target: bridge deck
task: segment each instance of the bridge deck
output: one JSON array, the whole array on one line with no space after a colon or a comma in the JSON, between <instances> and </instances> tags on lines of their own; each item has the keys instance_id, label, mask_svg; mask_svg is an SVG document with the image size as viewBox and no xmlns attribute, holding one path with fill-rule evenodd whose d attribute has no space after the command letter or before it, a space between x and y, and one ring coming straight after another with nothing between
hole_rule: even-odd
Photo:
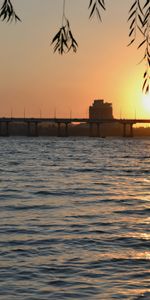
<instances>
[{"instance_id":1,"label":"bridge deck","mask_svg":"<svg viewBox=\"0 0 150 300\"><path fill-rule=\"evenodd\" d=\"M18 117L20 118L14 117L15 118L5 117L1 117L0 120L0 122L33 122L40 123L44 122L55 123L114 123L129 124L146 123L150 123L150 119L116 119L118 118L110 119L98 119L80 118L24 118Z\"/></svg>"}]
</instances>

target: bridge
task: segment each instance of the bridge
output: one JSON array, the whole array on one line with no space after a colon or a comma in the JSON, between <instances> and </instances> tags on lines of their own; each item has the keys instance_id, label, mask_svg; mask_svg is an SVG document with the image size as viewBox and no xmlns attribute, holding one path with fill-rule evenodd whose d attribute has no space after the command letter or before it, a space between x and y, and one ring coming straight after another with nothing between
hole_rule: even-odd
<instances>
[{"instance_id":1,"label":"bridge","mask_svg":"<svg viewBox=\"0 0 150 300\"><path fill-rule=\"evenodd\" d=\"M57 126L57 136L62 136L61 133L61 125L65 125L65 137L69 136L69 124L76 123L80 124L85 123L89 126L89 136L93 137L93 126L96 126L97 130L97 134L96 135L97 137L101 137L101 133L100 128L102 124L116 124L114 123L122 124L123 130L123 137L133 137L133 126L138 123L144 124L145 123L150 123L150 119L122 119L118 118L106 119L100 119L78 118L29 118L5 117L1 117L0 120L0 136L9 136L10 134L10 127L12 123L25 123L27 126L27 136L37 136L39 135L38 130L38 125L42 123L56 124ZM34 125L34 133L31 133L31 126L33 127ZM128 132L130 133L127 133L127 127L128 128Z\"/></svg>"}]
</instances>

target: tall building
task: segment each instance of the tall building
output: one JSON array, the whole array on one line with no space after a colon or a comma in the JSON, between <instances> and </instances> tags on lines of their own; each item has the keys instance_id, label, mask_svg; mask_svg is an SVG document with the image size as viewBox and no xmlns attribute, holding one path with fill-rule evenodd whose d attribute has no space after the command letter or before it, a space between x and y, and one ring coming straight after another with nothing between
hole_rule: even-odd
<instances>
[{"instance_id":1,"label":"tall building","mask_svg":"<svg viewBox=\"0 0 150 300\"><path fill-rule=\"evenodd\" d=\"M93 102L92 106L89 107L89 118L92 119L111 119L113 118L112 103L103 102L105 101L101 99L99 99L101 100L97 99Z\"/></svg>"}]
</instances>

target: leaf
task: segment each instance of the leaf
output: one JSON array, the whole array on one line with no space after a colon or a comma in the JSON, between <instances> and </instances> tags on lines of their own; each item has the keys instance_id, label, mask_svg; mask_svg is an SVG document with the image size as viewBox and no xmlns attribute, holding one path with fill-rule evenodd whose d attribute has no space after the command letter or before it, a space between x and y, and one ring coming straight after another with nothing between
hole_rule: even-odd
<instances>
[{"instance_id":1,"label":"leaf","mask_svg":"<svg viewBox=\"0 0 150 300\"><path fill-rule=\"evenodd\" d=\"M134 25L135 25L136 18L134 18L131 23L130 26L130 30L133 26Z\"/></svg>"},{"instance_id":2,"label":"leaf","mask_svg":"<svg viewBox=\"0 0 150 300\"><path fill-rule=\"evenodd\" d=\"M147 79L145 79L142 87L142 91L144 91L146 83L147 83Z\"/></svg>"},{"instance_id":3,"label":"leaf","mask_svg":"<svg viewBox=\"0 0 150 300\"><path fill-rule=\"evenodd\" d=\"M131 12L136 5L137 3L137 1L135 1L131 7L129 11L129 14Z\"/></svg>"},{"instance_id":4,"label":"leaf","mask_svg":"<svg viewBox=\"0 0 150 300\"><path fill-rule=\"evenodd\" d=\"M132 28L132 29L129 34L129 38L135 30L135 28Z\"/></svg>"},{"instance_id":5,"label":"leaf","mask_svg":"<svg viewBox=\"0 0 150 300\"><path fill-rule=\"evenodd\" d=\"M147 0L143 8L144 9L147 7L150 2L149 0Z\"/></svg>"},{"instance_id":6,"label":"leaf","mask_svg":"<svg viewBox=\"0 0 150 300\"><path fill-rule=\"evenodd\" d=\"M149 92L149 85L147 85L146 90L146 92L144 93L148 94Z\"/></svg>"},{"instance_id":7,"label":"leaf","mask_svg":"<svg viewBox=\"0 0 150 300\"><path fill-rule=\"evenodd\" d=\"M138 50L145 42L146 44L146 39L142 41L138 47Z\"/></svg>"},{"instance_id":8,"label":"leaf","mask_svg":"<svg viewBox=\"0 0 150 300\"><path fill-rule=\"evenodd\" d=\"M129 46L135 42L135 37L134 40L133 38L127 46Z\"/></svg>"},{"instance_id":9,"label":"leaf","mask_svg":"<svg viewBox=\"0 0 150 300\"><path fill-rule=\"evenodd\" d=\"M90 16L91 17L92 16L96 7L96 3L95 2L91 11Z\"/></svg>"}]
</instances>

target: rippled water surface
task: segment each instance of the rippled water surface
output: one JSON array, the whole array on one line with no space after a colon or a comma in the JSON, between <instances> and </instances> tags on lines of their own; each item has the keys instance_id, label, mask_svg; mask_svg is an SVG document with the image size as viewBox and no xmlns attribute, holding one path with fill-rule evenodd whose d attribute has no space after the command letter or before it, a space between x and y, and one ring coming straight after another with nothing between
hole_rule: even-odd
<instances>
[{"instance_id":1,"label":"rippled water surface","mask_svg":"<svg viewBox=\"0 0 150 300\"><path fill-rule=\"evenodd\" d=\"M73 299L150 299L150 139L134 139L42 138L0 138L0 300Z\"/></svg>"}]
</instances>

